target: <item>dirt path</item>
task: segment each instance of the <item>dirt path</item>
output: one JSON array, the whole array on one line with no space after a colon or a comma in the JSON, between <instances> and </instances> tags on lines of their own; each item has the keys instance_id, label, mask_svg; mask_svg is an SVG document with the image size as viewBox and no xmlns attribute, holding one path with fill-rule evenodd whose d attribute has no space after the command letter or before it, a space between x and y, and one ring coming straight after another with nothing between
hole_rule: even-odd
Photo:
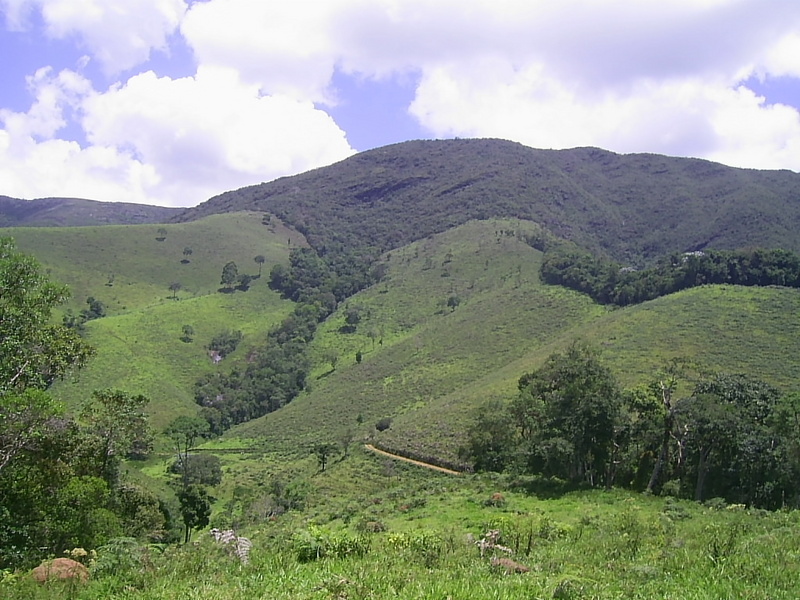
<instances>
[{"instance_id":1,"label":"dirt path","mask_svg":"<svg viewBox=\"0 0 800 600\"><path fill-rule=\"evenodd\" d=\"M460 475L461 473L457 471L415 460L390 453L379 449L370 444L364 444L365 448L370 451L390 458L407 462L423 467L445 473L455 475Z\"/></svg>"}]
</instances>

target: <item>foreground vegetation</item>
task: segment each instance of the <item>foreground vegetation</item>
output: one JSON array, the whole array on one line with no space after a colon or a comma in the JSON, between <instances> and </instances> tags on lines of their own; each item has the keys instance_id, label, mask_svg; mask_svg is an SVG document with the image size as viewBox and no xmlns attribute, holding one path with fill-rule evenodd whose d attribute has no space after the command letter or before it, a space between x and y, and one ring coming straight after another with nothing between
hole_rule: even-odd
<instances>
[{"instance_id":1,"label":"foreground vegetation","mask_svg":"<svg viewBox=\"0 0 800 600\"><path fill-rule=\"evenodd\" d=\"M479 598L511 599L522 598L794 598L800 569L800 518L796 512L766 513L714 501L704 504L611 491L570 491L554 481L471 476L422 475L399 465L386 465L377 477L371 467L378 460L358 453L313 477L314 489L302 515L290 513L243 530L252 544L246 563L203 532L192 544L167 548L142 545L130 540L116 540L83 559L90 565L91 577L87 584L34 584L25 574L9 575L0 590L5 599L67 598L190 599L248 600L255 597L296 599ZM337 486L334 480L370 473L363 489L373 491L350 498L345 508L342 496L319 497ZM482 557L479 541L486 540Z\"/></svg>"}]
</instances>

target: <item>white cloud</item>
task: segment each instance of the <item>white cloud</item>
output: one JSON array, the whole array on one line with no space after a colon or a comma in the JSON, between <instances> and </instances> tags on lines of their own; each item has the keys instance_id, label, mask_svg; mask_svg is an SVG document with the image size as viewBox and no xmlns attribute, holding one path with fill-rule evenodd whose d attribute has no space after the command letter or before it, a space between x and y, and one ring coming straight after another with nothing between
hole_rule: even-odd
<instances>
[{"instance_id":1,"label":"white cloud","mask_svg":"<svg viewBox=\"0 0 800 600\"><path fill-rule=\"evenodd\" d=\"M48 35L54 38L64 38L75 36L108 73L118 73L147 61L152 50L166 50L169 36L176 30L187 7L185 0L0 0L9 26L17 29L25 28L31 11L38 9L42 16Z\"/></svg>"},{"instance_id":2,"label":"white cloud","mask_svg":"<svg viewBox=\"0 0 800 600\"><path fill-rule=\"evenodd\" d=\"M193 205L223 191L328 164L352 154L344 134L328 115L311 104L280 96L260 96L255 86L242 84L235 72L223 69L201 68L196 76L172 80L147 71L101 93L92 90L80 76L67 70L49 79L46 72L40 73L35 102L27 113L1 113L5 143L0 158L0 188L6 194L28 197L47 195L81 195L104 200L122 200L174 205ZM89 146L53 139L67 108L79 113Z\"/></svg>"},{"instance_id":3,"label":"white cloud","mask_svg":"<svg viewBox=\"0 0 800 600\"><path fill-rule=\"evenodd\" d=\"M409 111L432 135L501 137L540 147L595 145L623 152L654 152L705 157L735 165L800 169L800 114L796 108L769 103L741 85L750 78L800 77L800 1L785 0L329 0L0 0L9 27L24 27L31 9L40 11L49 36L75 40L111 73L145 62L154 49L165 49L178 31L198 61L196 72L173 78L149 71L133 75L105 90L98 90L76 73L40 70L28 80L35 100L27 112L0 111L0 193L78 195L93 189L92 197L190 205L225 190L331 163L352 153L343 132L319 106L335 103L336 91L329 88L336 69L364 79L413 75L419 86ZM88 140L84 147L56 139L62 127L78 119Z\"/></svg>"}]
</instances>

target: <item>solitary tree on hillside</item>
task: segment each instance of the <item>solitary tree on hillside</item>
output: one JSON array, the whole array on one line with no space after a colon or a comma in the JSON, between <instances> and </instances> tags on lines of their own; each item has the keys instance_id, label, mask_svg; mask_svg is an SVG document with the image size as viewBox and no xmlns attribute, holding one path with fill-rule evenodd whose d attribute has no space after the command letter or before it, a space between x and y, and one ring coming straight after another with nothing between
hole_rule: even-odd
<instances>
[{"instance_id":1,"label":"solitary tree on hillside","mask_svg":"<svg viewBox=\"0 0 800 600\"><path fill-rule=\"evenodd\" d=\"M259 268L258 278L259 277L260 279L262 272L262 267L266 260L264 255L258 255L254 257L254 261L258 264Z\"/></svg>"},{"instance_id":2,"label":"solitary tree on hillside","mask_svg":"<svg viewBox=\"0 0 800 600\"><path fill-rule=\"evenodd\" d=\"M221 283L230 289L233 285L237 283L238 279L238 268L235 262L230 261L223 267L221 279Z\"/></svg>"},{"instance_id":3,"label":"solitary tree on hillside","mask_svg":"<svg viewBox=\"0 0 800 600\"><path fill-rule=\"evenodd\" d=\"M183 249L183 253L184 259L180 262L185 263L189 263L190 261L188 257L192 255L193 251L192 248L187 246Z\"/></svg>"},{"instance_id":4,"label":"solitary tree on hillside","mask_svg":"<svg viewBox=\"0 0 800 600\"><path fill-rule=\"evenodd\" d=\"M180 511L184 522L185 530L184 543L188 543L190 539L192 529L200 529L208 525L211 512L211 502L212 500L205 489L198 485L191 485L178 492L178 498L180 505Z\"/></svg>"},{"instance_id":5,"label":"solitary tree on hillside","mask_svg":"<svg viewBox=\"0 0 800 600\"><path fill-rule=\"evenodd\" d=\"M177 299L177 291L181 290L183 285L179 282L172 282L169 287L170 291L174 292L173 293L172 299Z\"/></svg>"}]
</instances>

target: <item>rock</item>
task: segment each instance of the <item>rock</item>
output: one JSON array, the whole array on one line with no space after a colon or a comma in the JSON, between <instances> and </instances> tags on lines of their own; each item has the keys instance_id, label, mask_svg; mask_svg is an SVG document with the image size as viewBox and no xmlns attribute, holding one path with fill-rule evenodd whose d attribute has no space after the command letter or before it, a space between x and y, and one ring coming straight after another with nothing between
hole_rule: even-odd
<instances>
[{"instance_id":1,"label":"rock","mask_svg":"<svg viewBox=\"0 0 800 600\"><path fill-rule=\"evenodd\" d=\"M44 562L33 570L32 575L33 579L42 584L48 581L55 580L65 581L70 580L75 580L82 583L87 581L89 577L88 569L82 564L74 560L66 558L57 558L53 560Z\"/></svg>"}]
</instances>

